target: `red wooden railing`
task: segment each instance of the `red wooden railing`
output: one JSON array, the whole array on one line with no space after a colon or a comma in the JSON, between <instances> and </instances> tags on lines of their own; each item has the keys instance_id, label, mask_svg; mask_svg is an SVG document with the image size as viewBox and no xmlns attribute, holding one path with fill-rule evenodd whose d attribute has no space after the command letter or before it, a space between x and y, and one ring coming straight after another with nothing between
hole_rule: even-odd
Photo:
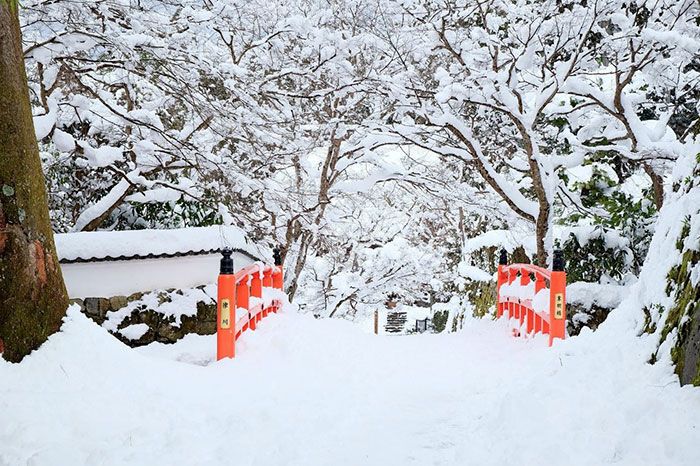
<instances>
[{"instance_id":1,"label":"red wooden railing","mask_svg":"<svg viewBox=\"0 0 700 466\"><path fill-rule=\"evenodd\" d=\"M217 331L217 360L235 357L235 342L247 330L255 330L262 319L280 310L282 300L264 296L263 289L270 289L283 290L283 269L276 253L275 259L276 265L266 265L260 262L252 264L234 273L233 268L232 251L225 249L222 254L220 274L218 280Z\"/></svg>"},{"instance_id":2,"label":"red wooden railing","mask_svg":"<svg viewBox=\"0 0 700 466\"><path fill-rule=\"evenodd\" d=\"M497 285L497 318L507 313L507 318L518 320L518 329L514 333L519 334L524 324L526 334L544 333L549 335L549 345L552 345L554 338L564 339L566 331L566 274L563 269L563 258L560 251L555 251L552 271L530 264L507 264L507 252L502 249L499 261Z\"/></svg>"}]
</instances>

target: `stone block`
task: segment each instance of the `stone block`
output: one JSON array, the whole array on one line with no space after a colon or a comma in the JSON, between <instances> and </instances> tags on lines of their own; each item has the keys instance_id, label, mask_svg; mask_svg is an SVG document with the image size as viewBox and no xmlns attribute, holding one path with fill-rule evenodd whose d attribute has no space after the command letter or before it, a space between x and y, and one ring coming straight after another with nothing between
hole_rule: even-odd
<instances>
[{"instance_id":1,"label":"stone block","mask_svg":"<svg viewBox=\"0 0 700 466\"><path fill-rule=\"evenodd\" d=\"M116 296L109 298L110 306L110 307L112 311L116 311L126 306L128 303L127 297L123 296Z\"/></svg>"},{"instance_id":2,"label":"stone block","mask_svg":"<svg viewBox=\"0 0 700 466\"><path fill-rule=\"evenodd\" d=\"M88 297L83 300L83 312L94 320L101 324L104 321L106 313L110 308L110 300L105 298L95 297Z\"/></svg>"}]
</instances>

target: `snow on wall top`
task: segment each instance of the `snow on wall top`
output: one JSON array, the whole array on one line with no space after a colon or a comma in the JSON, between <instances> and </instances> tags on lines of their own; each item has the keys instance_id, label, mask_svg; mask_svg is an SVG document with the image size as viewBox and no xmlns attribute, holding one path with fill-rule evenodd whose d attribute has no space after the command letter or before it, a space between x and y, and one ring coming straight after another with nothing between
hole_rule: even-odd
<instances>
[{"instance_id":1,"label":"snow on wall top","mask_svg":"<svg viewBox=\"0 0 700 466\"><path fill-rule=\"evenodd\" d=\"M567 285L566 289L568 302L581 304L585 307L589 308L594 304L605 308L612 309L618 306L629 291L629 287L612 284L603 284L583 282L576 282Z\"/></svg>"},{"instance_id":2,"label":"snow on wall top","mask_svg":"<svg viewBox=\"0 0 700 466\"><path fill-rule=\"evenodd\" d=\"M64 263L99 260L122 260L213 253L225 247L236 250L256 260L270 256L269 252L249 242L244 232L237 227L229 226L210 226L160 230L149 229L144 230L81 232L55 234L55 240L59 261Z\"/></svg>"}]
</instances>

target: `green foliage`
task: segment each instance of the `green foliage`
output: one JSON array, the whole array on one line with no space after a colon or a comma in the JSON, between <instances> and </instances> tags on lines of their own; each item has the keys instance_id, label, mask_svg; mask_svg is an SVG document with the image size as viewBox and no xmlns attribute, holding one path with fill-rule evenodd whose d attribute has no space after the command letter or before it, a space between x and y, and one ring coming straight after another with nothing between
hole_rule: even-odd
<instances>
[{"instance_id":1,"label":"green foliage","mask_svg":"<svg viewBox=\"0 0 700 466\"><path fill-rule=\"evenodd\" d=\"M472 281L466 285L465 289L468 300L473 306L473 316L481 318L487 315L494 308L495 304L496 292L495 281L487 282L480 282Z\"/></svg>"},{"instance_id":2,"label":"green foliage","mask_svg":"<svg viewBox=\"0 0 700 466\"><path fill-rule=\"evenodd\" d=\"M573 189L580 191L582 206L589 210L582 212L575 212L561 222L575 225L582 221L602 227L604 231L614 230L624 237L630 240L630 250L632 254L629 270L638 275L650 243L657 211L653 199L653 191L651 187L644 189L641 197L637 198L619 189L619 182L611 177L611 173L600 168L602 164L608 165L616 174L618 179L626 179L634 173L634 168L614 154L603 152L597 154L591 178L586 182L574 183ZM591 253L603 253L602 244L591 244ZM608 265L617 263L616 259L611 259L599 256L601 260L608 260ZM583 252L568 251L580 257ZM619 267L613 272L618 273ZM577 246L571 243L570 247ZM602 268L602 264L596 268Z\"/></svg>"},{"instance_id":3,"label":"green foliage","mask_svg":"<svg viewBox=\"0 0 700 466\"><path fill-rule=\"evenodd\" d=\"M432 321L432 326L435 332L438 333L442 332L446 328L449 312L446 310L442 311L437 311L433 314Z\"/></svg>"},{"instance_id":4,"label":"green foliage","mask_svg":"<svg viewBox=\"0 0 700 466\"><path fill-rule=\"evenodd\" d=\"M191 226L207 226L221 224L222 218L218 212L205 203L185 198L181 198L175 201L140 203L125 203L120 210L115 212L113 216L121 229L170 228L175 228Z\"/></svg>"},{"instance_id":5,"label":"green foliage","mask_svg":"<svg viewBox=\"0 0 700 466\"><path fill-rule=\"evenodd\" d=\"M109 188L113 183L110 172L98 168L82 166L73 158L66 158L56 151L43 151L47 146L40 144L41 155L47 189L49 209L52 225L55 232L66 232L70 230L81 212L107 194Z\"/></svg>"},{"instance_id":6,"label":"green foliage","mask_svg":"<svg viewBox=\"0 0 700 466\"><path fill-rule=\"evenodd\" d=\"M72 228L80 213L106 195L115 183L114 174L110 171L81 164L77 158L68 158L55 151L42 151L41 155L48 191L49 209L54 232L66 232ZM218 209L218 202L224 200L216 190L203 188L198 200L184 194L180 199L170 201L136 202L124 201L110 216L101 227L107 226L118 229L173 228L192 226L205 226L221 224L222 219ZM168 181L177 184L177 176L186 173L174 172Z\"/></svg>"},{"instance_id":7,"label":"green foliage","mask_svg":"<svg viewBox=\"0 0 700 466\"><path fill-rule=\"evenodd\" d=\"M604 275L614 279L621 279L628 270L628 263L626 257L626 251L607 247L602 229L601 236L589 240L585 245L581 246L576 236L572 233L565 242L557 245L563 251L566 262L567 279L570 283L578 281L593 282L598 282Z\"/></svg>"}]
</instances>

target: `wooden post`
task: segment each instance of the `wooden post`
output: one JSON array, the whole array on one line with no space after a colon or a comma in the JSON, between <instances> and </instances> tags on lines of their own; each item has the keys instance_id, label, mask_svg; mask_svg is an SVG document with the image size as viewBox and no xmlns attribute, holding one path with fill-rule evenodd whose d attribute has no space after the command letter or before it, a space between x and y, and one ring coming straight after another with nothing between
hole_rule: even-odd
<instances>
[{"instance_id":1,"label":"wooden post","mask_svg":"<svg viewBox=\"0 0 700 466\"><path fill-rule=\"evenodd\" d=\"M220 274L218 278L217 304L217 360L225 358L233 358L235 355L235 336L236 332L235 327L235 278L233 268L233 260L231 257L232 251L225 249L221 252L223 256L220 263Z\"/></svg>"},{"instance_id":2,"label":"wooden post","mask_svg":"<svg viewBox=\"0 0 700 466\"><path fill-rule=\"evenodd\" d=\"M503 305L500 300L500 289L501 285L505 283L506 279L506 274L504 270L507 264L507 252L505 249L501 249L500 253L498 269L497 276L497 297L496 308L497 312L496 317L499 318L503 315Z\"/></svg>"},{"instance_id":3,"label":"wooden post","mask_svg":"<svg viewBox=\"0 0 700 466\"><path fill-rule=\"evenodd\" d=\"M379 323L379 314L378 310L375 310L374 313L374 334L377 335L378 335Z\"/></svg>"},{"instance_id":4,"label":"wooden post","mask_svg":"<svg viewBox=\"0 0 700 466\"><path fill-rule=\"evenodd\" d=\"M272 276L273 286L276 289L283 291L284 286L284 273L280 247L273 250L274 266L274 271ZM281 301L277 300L272 308L275 313L279 311L281 307Z\"/></svg>"},{"instance_id":5,"label":"wooden post","mask_svg":"<svg viewBox=\"0 0 700 466\"><path fill-rule=\"evenodd\" d=\"M281 290L283 289L283 270L281 265L275 267L275 270L272 276L273 288Z\"/></svg>"},{"instance_id":6,"label":"wooden post","mask_svg":"<svg viewBox=\"0 0 700 466\"><path fill-rule=\"evenodd\" d=\"M566 274L564 270L564 263L562 251L555 249L554 254L552 270L550 282L550 314L549 337L549 345L551 346L554 338L564 339L566 331Z\"/></svg>"}]
</instances>

